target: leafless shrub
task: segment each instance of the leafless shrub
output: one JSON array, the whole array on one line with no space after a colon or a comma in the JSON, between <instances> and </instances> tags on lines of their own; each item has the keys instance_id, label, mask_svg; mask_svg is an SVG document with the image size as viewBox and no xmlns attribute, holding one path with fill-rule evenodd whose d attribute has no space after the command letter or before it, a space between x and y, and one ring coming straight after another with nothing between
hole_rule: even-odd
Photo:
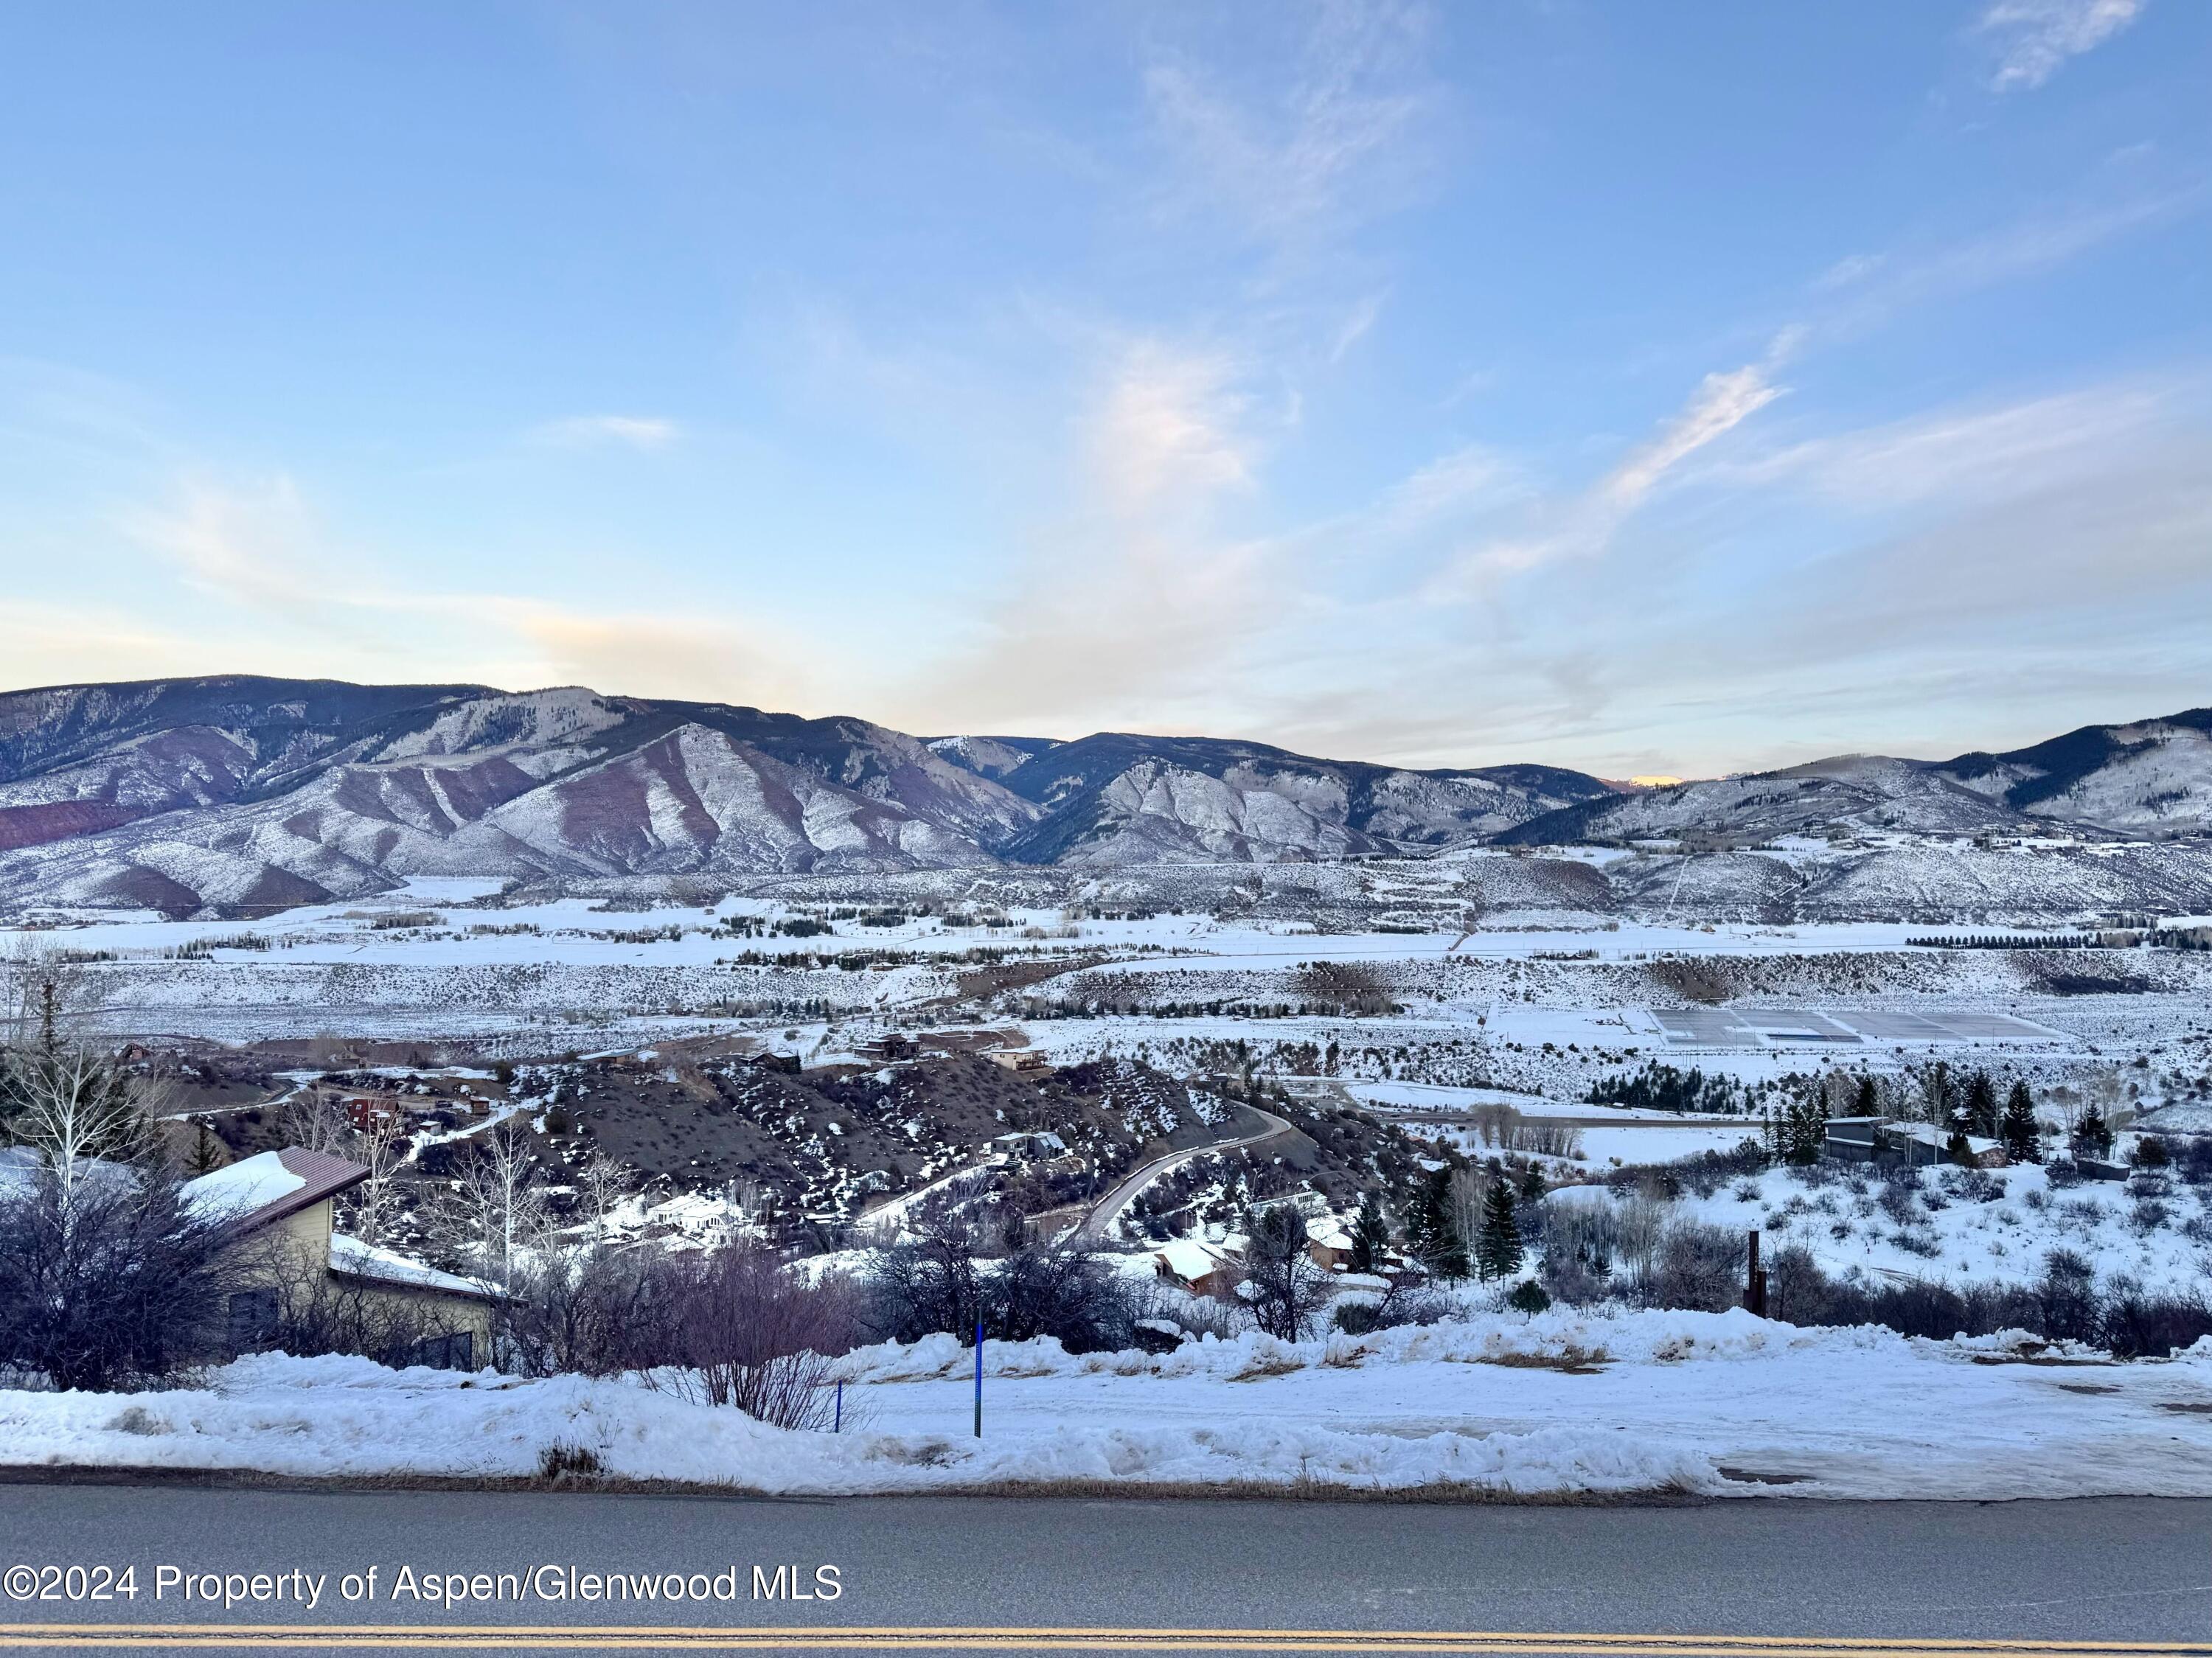
<instances>
[{"instance_id":1,"label":"leafless shrub","mask_svg":"<svg viewBox=\"0 0 2212 1658\"><path fill-rule=\"evenodd\" d=\"M219 1219L188 1210L174 1175L156 1163L97 1165L66 1189L52 1168L40 1168L26 1189L0 1199L0 1370L29 1372L57 1388L101 1391L137 1385L205 1358L216 1351L229 1297L240 1282L228 1229Z\"/></svg>"},{"instance_id":2,"label":"leafless shrub","mask_svg":"<svg viewBox=\"0 0 2212 1658\"><path fill-rule=\"evenodd\" d=\"M534 1254L511 1280L501 1307L501 1363L528 1376L568 1374L610 1376L676 1362L671 1345L681 1321L684 1282L678 1260L656 1251L621 1252L601 1247L549 1248Z\"/></svg>"},{"instance_id":3,"label":"leafless shrub","mask_svg":"<svg viewBox=\"0 0 2212 1658\"><path fill-rule=\"evenodd\" d=\"M1450 1315L1453 1304L1443 1296L1407 1282L1395 1281L1379 1298L1340 1298L1334 1309L1331 1322L1335 1329L1356 1336L1389 1328L1435 1324Z\"/></svg>"},{"instance_id":4,"label":"leafless shrub","mask_svg":"<svg viewBox=\"0 0 2212 1658\"><path fill-rule=\"evenodd\" d=\"M1742 1232L1686 1220L1665 1227L1661 1237L1653 1270L1648 1276L1646 1293L1651 1304L1661 1307L1718 1312L1740 1303L1745 1283L1747 1239Z\"/></svg>"},{"instance_id":5,"label":"leafless shrub","mask_svg":"<svg viewBox=\"0 0 2212 1658\"><path fill-rule=\"evenodd\" d=\"M361 1281L333 1276L324 1262L292 1247L279 1236L270 1236L246 1245L236 1265L246 1280L274 1294L274 1313L264 1328L231 1343L242 1350L266 1348L301 1357L335 1353L362 1356L395 1369L426 1361L426 1350L436 1346L444 1363L448 1342L465 1328L435 1302L397 1296ZM467 1357L471 1363L488 1361L489 1355L471 1351Z\"/></svg>"},{"instance_id":6,"label":"leafless shrub","mask_svg":"<svg viewBox=\"0 0 2212 1658\"><path fill-rule=\"evenodd\" d=\"M1127 1345L1138 1315L1132 1291L1109 1264L1085 1245L1017 1242L995 1260L984 1257L981 1231L945 1217L935 1217L916 1236L873 1251L864 1276L869 1324L878 1338L908 1341L939 1331L968 1337L980 1321L993 1336L1012 1341L1050 1335L1073 1351L1115 1350ZM994 1250L1002 1246L995 1236L988 1240Z\"/></svg>"},{"instance_id":7,"label":"leafless shrub","mask_svg":"<svg viewBox=\"0 0 2212 1658\"><path fill-rule=\"evenodd\" d=\"M1522 1121L1513 1126L1506 1142L1506 1149L1528 1154L1568 1158L1578 1157L1581 1151L1580 1131L1573 1126L1540 1121Z\"/></svg>"},{"instance_id":8,"label":"leafless shrub","mask_svg":"<svg viewBox=\"0 0 2212 1658\"><path fill-rule=\"evenodd\" d=\"M849 1285L841 1278L814 1281L787 1271L771 1254L755 1247L741 1246L720 1249L688 1263L680 1273L672 1362L646 1371L653 1384L701 1403L738 1408L758 1420L796 1431L828 1427L834 1407L835 1359L854 1345L857 1306Z\"/></svg>"}]
</instances>

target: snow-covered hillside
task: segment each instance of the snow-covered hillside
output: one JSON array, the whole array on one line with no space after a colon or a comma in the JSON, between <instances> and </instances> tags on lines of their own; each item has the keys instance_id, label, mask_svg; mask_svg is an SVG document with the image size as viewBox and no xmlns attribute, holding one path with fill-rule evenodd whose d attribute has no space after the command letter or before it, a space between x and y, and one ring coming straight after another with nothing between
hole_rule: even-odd
<instances>
[{"instance_id":1,"label":"snow-covered hillside","mask_svg":"<svg viewBox=\"0 0 2212 1658\"><path fill-rule=\"evenodd\" d=\"M670 896L678 880L721 884L765 876L890 879L937 871L1000 879L1026 865L1121 884L1133 907L1176 908L1200 889L1207 908L1268 902L1269 870L1447 855L1454 891L1423 877L1431 904L1469 919L1500 910L1796 920L1887 918L1936 922L2071 918L2118 911L2212 912L2212 714L2080 731L2033 749L1937 762L1850 756L1777 772L1626 793L1579 773L1534 765L1419 771L1315 758L1243 741L1100 733L1072 741L960 735L921 739L848 716L811 720L725 705L609 696L577 686L514 694L465 686L378 687L234 677L67 688L0 696L0 905L58 904L242 914L392 892L415 878L476 878L576 891L589 883L629 883L635 896ZM1577 854L1522 870L1469 856L1484 848L1589 846L1636 847L1629 856ZM1363 876L1341 886L1378 898L1387 884Z\"/></svg>"}]
</instances>

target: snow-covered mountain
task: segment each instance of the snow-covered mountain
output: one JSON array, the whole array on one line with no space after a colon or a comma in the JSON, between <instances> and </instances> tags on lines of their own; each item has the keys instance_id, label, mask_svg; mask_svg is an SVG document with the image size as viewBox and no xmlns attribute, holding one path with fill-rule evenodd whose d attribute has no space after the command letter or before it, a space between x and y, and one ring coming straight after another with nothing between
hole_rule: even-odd
<instances>
[{"instance_id":1,"label":"snow-covered mountain","mask_svg":"<svg viewBox=\"0 0 2212 1658\"><path fill-rule=\"evenodd\" d=\"M1759 907L1816 908L1812 887L1855 870L1853 903L1935 910L1957 872L1882 864L1899 844L2056 829L2093 841L2204 832L2212 818L2212 712L2081 731L2027 750L1936 762L1850 756L1767 774L1626 794L1583 774L1534 765L1419 771L1307 757L1254 743L1103 732L1069 742L988 736L912 737L852 717L811 719L717 704L613 696L570 686L516 695L470 685L379 687L236 677L58 688L0 695L0 901L249 911L387 890L411 876L476 876L547 883L799 874L886 877L902 872L1044 865L1105 873L1194 864L1278 865L1483 846L1606 841L1682 843L1701 856L1791 835L1874 841L1878 872L1848 857L1818 878L1770 862L1701 866L1690 890L1717 881Z\"/></svg>"},{"instance_id":2,"label":"snow-covered mountain","mask_svg":"<svg viewBox=\"0 0 2212 1658\"><path fill-rule=\"evenodd\" d=\"M1538 768L1427 774L1309 759L1260 745L1109 735L1071 744L1003 736L916 738L854 718L808 719L723 705L609 696L574 686L515 695L473 686L386 687L236 677L63 688L0 696L0 898L185 910L259 908L374 893L415 875L540 879L857 873L1060 862L1104 867L1194 860L1277 862L1468 841L1604 788L1591 779Z\"/></svg>"},{"instance_id":3,"label":"snow-covered mountain","mask_svg":"<svg viewBox=\"0 0 2212 1658\"><path fill-rule=\"evenodd\" d=\"M1173 861L1261 861L1333 857L1465 843L1577 801L1611 795L1608 786L1582 774L1537 766L1415 772L1364 763L1317 760L1251 743L1102 733L1048 749L1004 777L1008 789L1036 803L1049 814L1008 845L1007 854L1024 861L1102 866Z\"/></svg>"},{"instance_id":4,"label":"snow-covered mountain","mask_svg":"<svg viewBox=\"0 0 2212 1658\"><path fill-rule=\"evenodd\" d=\"M1698 840L1747 844L1784 835L2042 834L2054 829L2101 839L2203 834L2212 828L2212 708L2130 725L2088 726L2032 747L2002 754L1973 753L1941 762L1851 755L1787 768L1583 801L1505 830L1496 838L1507 844L1547 845L1591 841Z\"/></svg>"}]
</instances>

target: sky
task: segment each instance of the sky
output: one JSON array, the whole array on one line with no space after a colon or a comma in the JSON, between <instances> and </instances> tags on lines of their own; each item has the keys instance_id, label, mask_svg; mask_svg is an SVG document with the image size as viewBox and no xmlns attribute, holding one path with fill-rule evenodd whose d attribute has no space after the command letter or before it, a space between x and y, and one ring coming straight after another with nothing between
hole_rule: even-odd
<instances>
[{"instance_id":1,"label":"sky","mask_svg":"<svg viewBox=\"0 0 2212 1658\"><path fill-rule=\"evenodd\" d=\"M0 686L232 671L547 686L861 715L915 733L1195 732L1405 765L1557 762L1611 775L1709 775L1854 750L1943 756L2212 702L2212 7L2182 0L1924 0L1840 6L1520 0L1446 4L537 4L116 5L94 0L0 16Z\"/></svg>"}]
</instances>

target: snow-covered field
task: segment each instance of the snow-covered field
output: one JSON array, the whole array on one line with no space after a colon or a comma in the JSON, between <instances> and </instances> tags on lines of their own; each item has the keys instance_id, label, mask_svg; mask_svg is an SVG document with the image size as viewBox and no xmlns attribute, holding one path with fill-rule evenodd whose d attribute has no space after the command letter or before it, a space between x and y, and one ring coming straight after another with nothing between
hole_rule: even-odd
<instances>
[{"instance_id":1,"label":"snow-covered field","mask_svg":"<svg viewBox=\"0 0 2212 1658\"><path fill-rule=\"evenodd\" d=\"M298 1476L532 1477L550 1449L590 1451L607 1475L802 1495L1051 1485L1420 1488L1499 1496L1691 1494L1980 1499L2100 1494L2212 1495L2212 1342L2166 1361L2113 1364L2011 1338L1927 1343L1873 1329L1807 1330L1732 1314L1486 1315L1465 1321L1291 1345L1255 1336L1190 1345L1174 1353L1067 1355L1053 1341L986 1346L985 1436L970 1437L973 1354L948 1337L860 1351L844 1360L848 1432L791 1433L623 1382L383 1370L362 1359L254 1357L216 1372L204 1389L118 1395L0 1392L0 1461L14 1464L253 1470Z\"/></svg>"}]
</instances>

